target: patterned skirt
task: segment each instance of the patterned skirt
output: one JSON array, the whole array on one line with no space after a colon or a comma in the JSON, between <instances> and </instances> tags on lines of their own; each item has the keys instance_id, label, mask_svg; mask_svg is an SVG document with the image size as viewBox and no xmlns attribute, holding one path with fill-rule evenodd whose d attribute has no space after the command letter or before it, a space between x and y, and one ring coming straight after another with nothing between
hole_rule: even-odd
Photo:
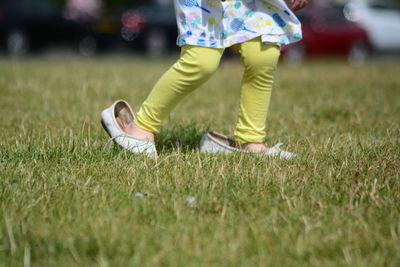
<instances>
[{"instance_id":1,"label":"patterned skirt","mask_svg":"<svg viewBox=\"0 0 400 267\"><path fill-rule=\"evenodd\" d=\"M288 44L301 40L302 36L300 22L283 0L228 0L224 1L218 0L174 0L175 10L179 33L177 44L181 46L186 44L216 48L222 48L227 47L261 36L262 41L269 43Z\"/></svg>"}]
</instances>

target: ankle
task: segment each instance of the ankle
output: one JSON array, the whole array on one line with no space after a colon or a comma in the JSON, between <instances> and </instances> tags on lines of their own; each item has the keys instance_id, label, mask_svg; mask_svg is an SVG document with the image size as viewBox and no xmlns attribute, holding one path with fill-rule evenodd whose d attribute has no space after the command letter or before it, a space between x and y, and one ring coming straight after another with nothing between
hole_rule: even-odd
<instances>
[{"instance_id":1,"label":"ankle","mask_svg":"<svg viewBox=\"0 0 400 267\"><path fill-rule=\"evenodd\" d=\"M242 145L243 149L244 149L251 152L262 152L267 150L268 148L267 146L261 143L249 142Z\"/></svg>"},{"instance_id":2,"label":"ankle","mask_svg":"<svg viewBox=\"0 0 400 267\"><path fill-rule=\"evenodd\" d=\"M138 126L133 122L132 122L123 129L124 131L125 132L131 136L132 136L138 139L148 140L152 142L154 142L155 136L155 134L149 131L143 129Z\"/></svg>"}]
</instances>

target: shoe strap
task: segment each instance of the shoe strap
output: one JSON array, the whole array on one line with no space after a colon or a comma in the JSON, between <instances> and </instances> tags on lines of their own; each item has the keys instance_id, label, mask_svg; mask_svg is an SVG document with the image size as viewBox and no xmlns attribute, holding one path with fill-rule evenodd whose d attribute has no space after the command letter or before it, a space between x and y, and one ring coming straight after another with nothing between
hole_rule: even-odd
<instances>
[{"instance_id":1,"label":"shoe strap","mask_svg":"<svg viewBox=\"0 0 400 267\"><path fill-rule=\"evenodd\" d=\"M281 150L280 147L284 144L282 143L278 143L272 147L279 150Z\"/></svg>"}]
</instances>

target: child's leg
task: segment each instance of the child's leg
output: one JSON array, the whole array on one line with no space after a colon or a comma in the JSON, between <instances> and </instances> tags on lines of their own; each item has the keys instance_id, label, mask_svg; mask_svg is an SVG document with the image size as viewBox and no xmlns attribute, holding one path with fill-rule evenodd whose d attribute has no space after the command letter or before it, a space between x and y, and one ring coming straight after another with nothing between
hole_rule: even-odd
<instances>
[{"instance_id":1,"label":"child's leg","mask_svg":"<svg viewBox=\"0 0 400 267\"><path fill-rule=\"evenodd\" d=\"M186 45L181 48L181 57L161 78L154 87L150 94L142 105L136 117L135 124L140 128L156 134L159 133L163 119L167 117L171 111L181 99L208 80L218 67L224 49L219 49Z\"/></svg>"},{"instance_id":2,"label":"child's leg","mask_svg":"<svg viewBox=\"0 0 400 267\"><path fill-rule=\"evenodd\" d=\"M263 44L260 38L255 38L240 45L239 51L241 55L241 59L245 69L242 82L239 119L236 127L235 138L240 144L251 143L262 143L266 137L265 126L272 88L274 75L280 54L280 49L278 45L272 44Z\"/></svg>"}]
</instances>

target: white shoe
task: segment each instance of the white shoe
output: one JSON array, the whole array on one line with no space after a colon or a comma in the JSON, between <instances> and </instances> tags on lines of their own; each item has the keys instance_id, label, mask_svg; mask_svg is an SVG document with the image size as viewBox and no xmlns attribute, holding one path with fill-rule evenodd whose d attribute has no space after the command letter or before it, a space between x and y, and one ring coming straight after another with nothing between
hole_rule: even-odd
<instances>
[{"instance_id":1,"label":"white shoe","mask_svg":"<svg viewBox=\"0 0 400 267\"><path fill-rule=\"evenodd\" d=\"M129 135L122 130L116 119L118 118L126 125L133 123L135 117L133 112L131 108L127 102L123 100L117 100L108 108L102 111L101 116L101 122L103 127L113 141L123 148L133 153L138 154L144 153L148 156L153 158L157 158L157 153L156 148L154 143L148 140L138 139Z\"/></svg>"},{"instance_id":2,"label":"white shoe","mask_svg":"<svg viewBox=\"0 0 400 267\"><path fill-rule=\"evenodd\" d=\"M297 156L293 153L279 149L282 144L283 143L279 143L263 152L251 152L240 148L240 146L232 139L219 133L211 131L204 134L200 142L200 153L210 153L214 154L218 153L225 154L229 154L235 152L250 153L261 156L270 157L278 157L282 159L292 159Z\"/></svg>"}]
</instances>

